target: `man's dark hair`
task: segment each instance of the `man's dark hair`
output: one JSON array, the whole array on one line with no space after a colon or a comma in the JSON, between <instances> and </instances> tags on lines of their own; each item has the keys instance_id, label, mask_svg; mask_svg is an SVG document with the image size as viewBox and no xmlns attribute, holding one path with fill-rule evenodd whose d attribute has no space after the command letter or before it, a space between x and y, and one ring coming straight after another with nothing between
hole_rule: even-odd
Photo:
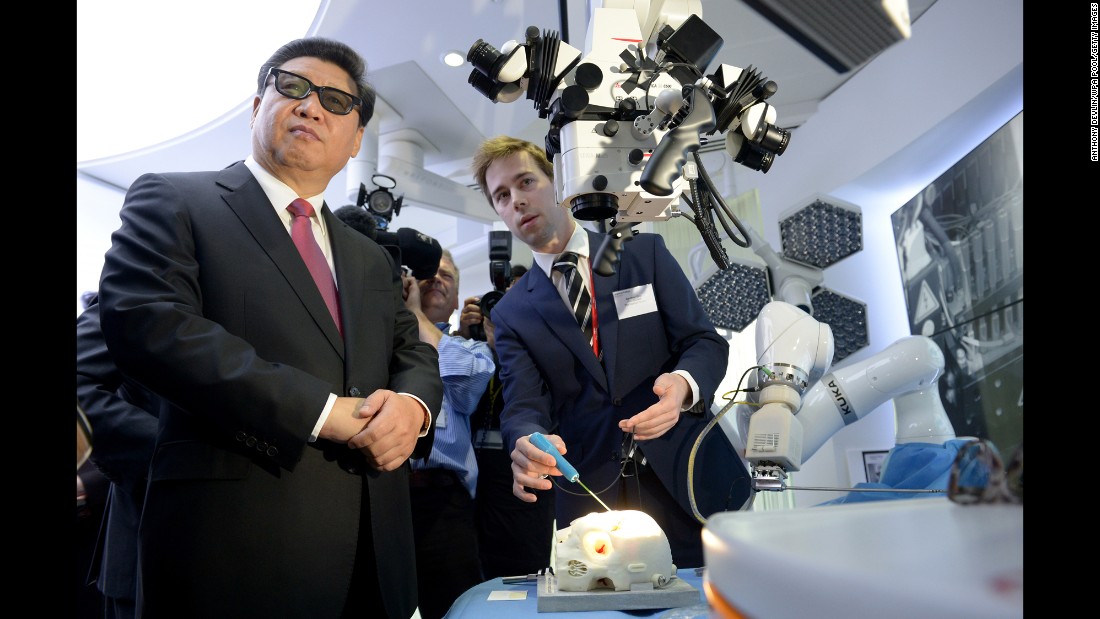
<instances>
[{"instance_id":1,"label":"man's dark hair","mask_svg":"<svg viewBox=\"0 0 1100 619\"><path fill-rule=\"evenodd\" d=\"M519 264L512 264L511 267L511 280L509 283L509 288L513 284L528 271L527 267L523 265Z\"/></svg>"},{"instance_id":2,"label":"man's dark hair","mask_svg":"<svg viewBox=\"0 0 1100 619\"><path fill-rule=\"evenodd\" d=\"M321 37L309 37L292 41L282 46L259 68L257 94L262 97L266 86L270 68L279 68L285 63L296 58L311 57L335 64L345 71L356 84L358 96L364 101L359 110L359 125L364 128L373 115L376 97L375 90L366 82L365 75L366 66L364 60L353 48L342 42Z\"/></svg>"}]
</instances>

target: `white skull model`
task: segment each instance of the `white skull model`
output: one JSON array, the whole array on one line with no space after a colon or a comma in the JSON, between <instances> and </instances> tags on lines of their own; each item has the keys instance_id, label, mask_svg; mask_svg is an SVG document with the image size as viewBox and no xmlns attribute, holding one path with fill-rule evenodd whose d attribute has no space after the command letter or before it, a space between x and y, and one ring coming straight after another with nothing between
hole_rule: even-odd
<instances>
[{"instance_id":1,"label":"white skull model","mask_svg":"<svg viewBox=\"0 0 1100 619\"><path fill-rule=\"evenodd\" d=\"M653 518L644 512L632 510L614 510L601 513L591 513L572 521L571 526L558 530L556 535L555 572L559 591L585 591L601 588L611 588L617 591L631 590L633 585L650 584L657 589L668 584L675 575L676 567L672 562L670 546L667 537Z\"/></svg>"}]
</instances>

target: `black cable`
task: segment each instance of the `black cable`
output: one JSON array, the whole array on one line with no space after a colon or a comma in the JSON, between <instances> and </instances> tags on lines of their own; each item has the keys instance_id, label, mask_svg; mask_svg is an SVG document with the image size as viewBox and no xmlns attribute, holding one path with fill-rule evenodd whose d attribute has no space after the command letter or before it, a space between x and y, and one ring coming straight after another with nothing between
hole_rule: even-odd
<instances>
[{"instance_id":1,"label":"black cable","mask_svg":"<svg viewBox=\"0 0 1100 619\"><path fill-rule=\"evenodd\" d=\"M697 151L692 153L698 168L700 178L702 178L708 189L708 193L716 200L741 234L744 240L738 239L726 223L719 212L719 218L726 232L734 243L741 247L747 248L751 246L751 242L747 231L736 216L725 202L716 186L707 172Z\"/></svg>"},{"instance_id":2,"label":"black cable","mask_svg":"<svg viewBox=\"0 0 1100 619\"><path fill-rule=\"evenodd\" d=\"M708 249L713 260L720 269L725 270L731 266L712 221L711 214L712 210L704 203L705 195L698 192L697 180L693 179L688 182L694 201L684 197L695 213L694 219L688 218L696 227Z\"/></svg>"},{"instance_id":3,"label":"black cable","mask_svg":"<svg viewBox=\"0 0 1100 619\"><path fill-rule=\"evenodd\" d=\"M695 225L708 249L714 262L722 270L728 269L731 265L714 223L715 216L730 239L740 247L751 247L751 240L747 231L740 221L725 202L706 169L697 150L692 155L698 170L698 178L689 180L689 196L681 196L694 213L694 217L689 216L686 212L680 211L682 215ZM740 232L740 238L732 229L729 222ZM716 201L721 210L715 207ZM702 189L698 186L702 181Z\"/></svg>"}]
</instances>

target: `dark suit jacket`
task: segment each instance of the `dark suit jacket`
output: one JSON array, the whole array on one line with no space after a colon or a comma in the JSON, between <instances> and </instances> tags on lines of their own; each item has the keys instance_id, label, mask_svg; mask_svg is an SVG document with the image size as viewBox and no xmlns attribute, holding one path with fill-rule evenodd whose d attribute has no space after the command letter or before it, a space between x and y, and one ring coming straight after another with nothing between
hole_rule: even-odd
<instances>
[{"instance_id":1,"label":"dark suit jacket","mask_svg":"<svg viewBox=\"0 0 1100 619\"><path fill-rule=\"evenodd\" d=\"M104 265L99 290L103 335L120 370L168 402L161 415L141 524L141 605L151 616L338 617L353 584L352 571L357 551L374 558L385 611L392 617L408 617L417 605L407 465L391 473L373 471L359 452L326 440L307 441L330 394L365 396L380 388L415 394L437 415L443 395L436 350L419 340L416 317L403 306L401 282L389 253L336 218L326 204L321 211L329 232L344 324L343 339L283 224L251 172L241 161L221 171L143 175L130 187ZM431 449L432 433L419 441L415 455L423 458Z\"/></svg>"},{"instance_id":2,"label":"dark suit jacket","mask_svg":"<svg viewBox=\"0 0 1100 619\"><path fill-rule=\"evenodd\" d=\"M77 397L92 427L95 443L91 460L110 482L106 509L91 571L101 592L112 598L135 599L137 578L137 535L149 464L152 457L157 428L157 406L154 396L132 381L126 380L113 362L101 332L98 304L93 304L78 317L76 329L76 357Z\"/></svg>"},{"instance_id":3,"label":"dark suit jacket","mask_svg":"<svg viewBox=\"0 0 1100 619\"><path fill-rule=\"evenodd\" d=\"M658 375L678 369L687 370L698 384L707 409L728 365L728 343L716 332L688 280L659 235L639 234L623 244L623 251L614 276L594 275L598 328L605 361L602 368L553 284L542 269L534 266L503 297L492 310L505 404L501 424L506 448L510 450L518 438L534 431L559 434L567 445L566 459L577 468L585 485L594 490L609 486L620 472L620 452L624 435L616 424L658 402L651 388ZM741 508L747 497L747 487L733 495L730 488L744 485L745 467L721 429L708 434L697 455L694 480L696 500L702 514ZM679 422L662 437L641 443L641 449L664 485L688 513L692 514L687 485L688 457L694 442L711 415L683 413ZM651 286L657 310L620 320L612 293L646 285ZM565 527L573 519L599 509L587 494L558 493L558 528ZM595 255L605 235L588 231L590 251Z\"/></svg>"}]
</instances>

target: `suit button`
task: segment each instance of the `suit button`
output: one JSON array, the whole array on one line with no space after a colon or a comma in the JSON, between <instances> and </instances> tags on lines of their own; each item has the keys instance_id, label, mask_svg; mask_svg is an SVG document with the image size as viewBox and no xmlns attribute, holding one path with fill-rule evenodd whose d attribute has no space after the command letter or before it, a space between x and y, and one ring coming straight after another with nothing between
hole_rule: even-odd
<instances>
[{"instance_id":1,"label":"suit button","mask_svg":"<svg viewBox=\"0 0 1100 619\"><path fill-rule=\"evenodd\" d=\"M260 442L256 444L256 449L261 452L265 452L268 446L267 442L261 441Z\"/></svg>"},{"instance_id":2,"label":"suit button","mask_svg":"<svg viewBox=\"0 0 1100 619\"><path fill-rule=\"evenodd\" d=\"M352 387L349 391L349 395L352 397L359 397L361 392L358 388L354 387Z\"/></svg>"},{"instance_id":3,"label":"suit button","mask_svg":"<svg viewBox=\"0 0 1100 619\"><path fill-rule=\"evenodd\" d=\"M249 436L245 442L246 446L252 447L256 444L257 440L255 437L254 437Z\"/></svg>"},{"instance_id":4,"label":"suit button","mask_svg":"<svg viewBox=\"0 0 1100 619\"><path fill-rule=\"evenodd\" d=\"M618 406L619 406L623 403L622 402L620 398L614 398L613 401L613 405Z\"/></svg>"},{"instance_id":5,"label":"suit button","mask_svg":"<svg viewBox=\"0 0 1100 619\"><path fill-rule=\"evenodd\" d=\"M271 457L275 457L278 453L278 452L277 448L273 446L269 446L266 451L266 454Z\"/></svg>"},{"instance_id":6,"label":"suit button","mask_svg":"<svg viewBox=\"0 0 1100 619\"><path fill-rule=\"evenodd\" d=\"M358 467L353 465L348 467L347 470L350 473L356 475L360 474L360 471Z\"/></svg>"},{"instance_id":7,"label":"suit button","mask_svg":"<svg viewBox=\"0 0 1100 619\"><path fill-rule=\"evenodd\" d=\"M244 442L246 438L246 433L242 430L243 431L238 431L235 436L235 440L239 442Z\"/></svg>"}]
</instances>

